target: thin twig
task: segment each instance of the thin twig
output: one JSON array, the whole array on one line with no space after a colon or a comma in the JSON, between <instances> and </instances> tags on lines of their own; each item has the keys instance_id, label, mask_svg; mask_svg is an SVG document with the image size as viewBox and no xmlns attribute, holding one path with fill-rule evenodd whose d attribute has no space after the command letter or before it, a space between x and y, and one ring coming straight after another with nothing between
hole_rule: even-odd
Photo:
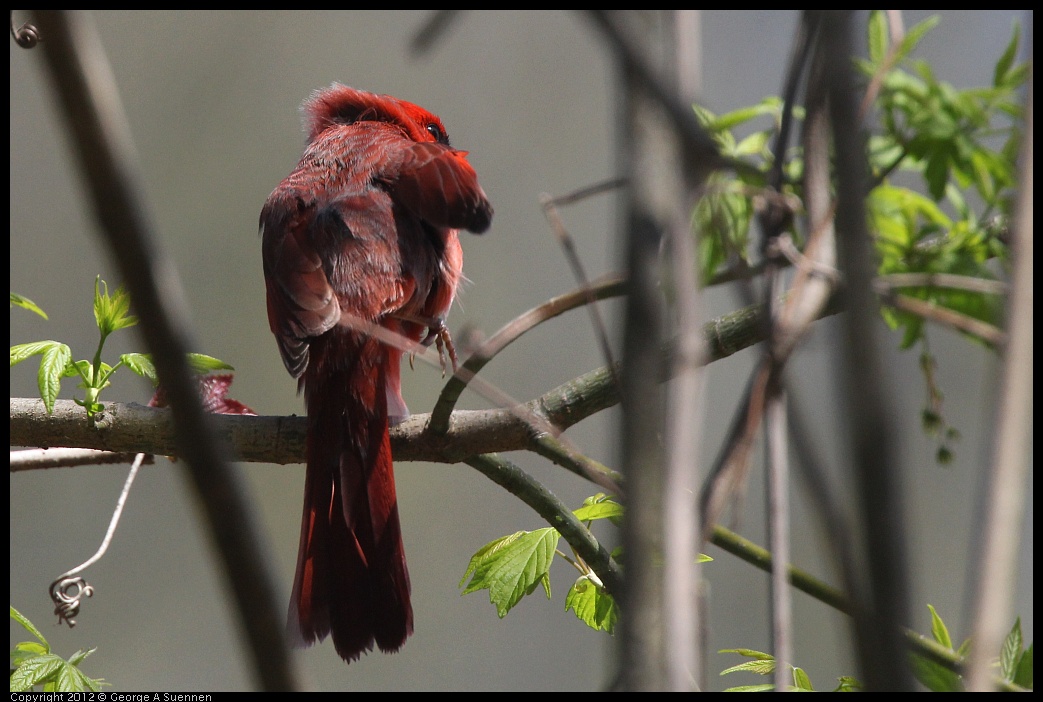
<instances>
[{"instance_id":1,"label":"thin twig","mask_svg":"<svg viewBox=\"0 0 1043 702\"><path fill-rule=\"evenodd\" d=\"M583 263L577 252L571 236L564 224L557 206L559 202L576 202L585 197L605 192L622 184L622 179L616 179L584 189L580 192L556 198L544 193L539 197L545 215L563 250L578 284L585 295L589 314L596 338L601 348L604 360L610 368L615 368L615 361L608 338L605 324Z\"/></svg>"},{"instance_id":2,"label":"thin twig","mask_svg":"<svg viewBox=\"0 0 1043 702\"><path fill-rule=\"evenodd\" d=\"M1007 334L995 326L951 309L921 299L895 293L890 290L878 289L884 303L896 309L973 335L997 347L1001 347L1007 342Z\"/></svg>"},{"instance_id":3,"label":"thin twig","mask_svg":"<svg viewBox=\"0 0 1043 702\"><path fill-rule=\"evenodd\" d=\"M625 281L621 276L613 275L595 281L587 288L581 288L551 299L511 320L476 349L444 387L432 411L429 429L434 435L444 434L448 428L449 418L458 399L468 384L491 359L525 333L543 322L587 303L590 295L600 299L622 295L625 290Z\"/></svg>"}]
</instances>

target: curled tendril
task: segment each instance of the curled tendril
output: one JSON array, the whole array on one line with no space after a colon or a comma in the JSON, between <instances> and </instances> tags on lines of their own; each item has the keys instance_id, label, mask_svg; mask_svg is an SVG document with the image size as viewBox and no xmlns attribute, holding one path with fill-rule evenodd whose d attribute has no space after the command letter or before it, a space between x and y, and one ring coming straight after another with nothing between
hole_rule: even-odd
<instances>
[{"instance_id":1,"label":"curled tendril","mask_svg":"<svg viewBox=\"0 0 1043 702\"><path fill-rule=\"evenodd\" d=\"M13 11L10 20L12 37L19 46L26 49L34 48L41 39L38 29L33 25L27 22L16 29L14 23Z\"/></svg>"},{"instance_id":2,"label":"curled tendril","mask_svg":"<svg viewBox=\"0 0 1043 702\"><path fill-rule=\"evenodd\" d=\"M74 617L78 615L80 607L80 598L85 597L91 597L94 589L81 577L62 576L51 584L50 591L52 600L55 604L55 613L58 617L58 623L66 622L71 629L76 623Z\"/></svg>"}]
</instances>

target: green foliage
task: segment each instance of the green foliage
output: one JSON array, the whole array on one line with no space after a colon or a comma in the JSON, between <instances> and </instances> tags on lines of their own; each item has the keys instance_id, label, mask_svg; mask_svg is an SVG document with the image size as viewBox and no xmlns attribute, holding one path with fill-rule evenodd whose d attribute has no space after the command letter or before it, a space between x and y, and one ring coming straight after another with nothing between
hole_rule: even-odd
<instances>
[{"instance_id":1,"label":"green foliage","mask_svg":"<svg viewBox=\"0 0 1043 702\"><path fill-rule=\"evenodd\" d=\"M962 676L937 662L919 654L912 652L911 657L913 673L920 682L928 689L934 691L963 691ZM933 606L928 604L931 615L931 626L932 636L935 641L946 649L956 652L961 657L965 657L970 647L970 640L965 640L958 649L954 649L948 629L944 622Z\"/></svg>"},{"instance_id":2,"label":"green foliage","mask_svg":"<svg viewBox=\"0 0 1043 702\"><path fill-rule=\"evenodd\" d=\"M771 654L750 649L741 648L737 649L722 649L718 653L734 653L751 659L721 671L721 676L737 672L749 672L764 676L774 675L776 668L776 661ZM799 667L790 666L793 683L787 691L814 692L814 688L807 673ZM838 679L838 685L832 692L848 692L860 690L862 685L854 678L845 676ZM772 683L767 684L747 685L728 688L724 692L753 692L772 691L776 686Z\"/></svg>"},{"instance_id":3,"label":"green foliage","mask_svg":"<svg viewBox=\"0 0 1043 702\"><path fill-rule=\"evenodd\" d=\"M764 190L766 175L774 160L770 147L771 139L781 123L784 104L778 97L768 97L756 105L717 115L699 105L692 106L697 118L712 137L723 155L754 162L761 172L744 172L740 174L715 173L711 175L693 213L693 226L698 235L698 255L700 280L709 281L722 271L748 264L751 227L755 211L755 196ZM740 139L732 130L765 117L771 125ZM795 158L787 164L795 177L799 172L800 161ZM797 189L788 183L784 188L785 193L793 194ZM797 117L803 112L797 109Z\"/></svg>"},{"instance_id":4,"label":"green foliage","mask_svg":"<svg viewBox=\"0 0 1043 702\"><path fill-rule=\"evenodd\" d=\"M1032 645L1026 650L1023 646L1021 626L1019 617L1003 643L998 660L999 675L1004 681L1020 688L1031 689L1033 684L1032 667ZM929 690L940 692L964 692L962 676L937 662L917 653L910 654L913 672L919 682ZM954 653L961 659L965 659L971 648L971 639L965 639L958 648L954 648L948 628L933 606L928 604L931 617L932 638L941 646Z\"/></svg>"},{"instance_id":5,"label":"green foliage","mask_svg":"<svg viewBox=\"0 0 1043 702\"><path fill-rule=\"evenodd\" d=\"M1003 645L999 660L999 673L1004 681L1027 690L1032 689L1032 645L1024 649L1022 640L1020 618L1018 618ZM937 661L917 652L910 652L910 659L913 672L918 681L931 691L942 692L953 692L964 691L961 675ZM721 676L739 672L746 672L766 676L774 675L777 663L771 654L745 648L721 649L718 653L734 653L750 659L721 671ZM970 649L971 641L966 639L958 648L954 648L948 628L933 606L928 604L931 617L932 639L947 650L952 651L957 662L965 659ZM801 668L792 667L793 691L814 691L809 676ZM858 680L850 676L840 676L833 692L847 692L861 690L862 686ZM732 687L724 691L731 692L769 691L774 689L773 683Z\"/></svg>"},{"instance_id":6,"label":"green foliage","mask_svg":"<svg viewBox=\"0 0 1043 702\"><path fill-rule=\"evenodd\" d=\"M96 649L79 650L66 660L52 653L49 644L40 631L26 618L12 606L9 616L34 636L37 640L17 643L11 652L10 692L26 692L40 686L43 692L99 692L102 685L110 685L102 679L96 679L86 676L79 667L83 660Z\"/></svg>"},{"instance_id":7,"label":"green foliage","mask_svg":"<svg viewBox=\"0 0 1043 702\"><path fill-rule=\"evenodd\" d=\"M556 554L581 572L566 596L565 611L573 611L580 620L593 629L612 634L619 615L615 600L591 568L575 554L570 557L557 549L561 534L556 529L543 528L533 531L520 531L488 543L473 555L459 584L464 595L488 588L491 603L496 607L498 616L502 619L523 597L532 594L541 584L549 600L551 596L550 566ZM600 493L586 499L581 507L572 513L589 528L593 521L605 519L617 525L623 514L623 506L612 497ZM699 563L712 560L709 556L699 555ZM618 563L621 554L617 551L611 555Z\"/></svg>"},{"instance_id":8,"label":"green foliage","mask_svg":"<svg viewBox=\"0 0 1043 702\"><path fill-rule=\"evenodd\" d=\"M1023 120L1019 92L1028 77L1028 64L1013 64L1021 41L1018 26L995 68L993 85L959 90L936 77L929 64L909 57L919 42L939 21L934 16L910 29L889 55L885 48L892 39L883 13L875 10L870 19L869 59L857 62L868 80L879 79L880 89L875 105L876 126L869 141L870 165L877 183L867 199L868 218L878 258L878 273L952 274L979 279L993 279L995 266L990 262L1006 263L1010 254L1004 237L1013 205L1017 154ZM994 293L938 286L920 285L901 288L902 294L995 326L1001 326L1002 300ZM901 348L925 341L923 317L885 306L883 314L888 326L902 331ZM916 188L898 185L896 178L913 178Z\"/></svg>"},{"instance_id":9,"label":"green foliage","mask_svg":"<svg viewBox=\"0 0 1043 702\"><path fill-rule=\"evenodd\" d=\"M72 361L72 352L69 346L61 342L50 340L18 344L10 347L10 365L13 366L33 356L41 356L37 377L40 394L48 413L52 412L60 390L61 379L67 377L80 377L79 387L85 391L84 399L73 398L75 402L85 408L90 418L105 408L98 400L101 391L110 385L113 374L123 366L157 384L158 378L150 354L130 353L121 355L114 366L102 361L102 352L106 340L113 332L136 325L138 320L130 312L130 295L121 287L110 295L106 283L97 276L95 283L93 301L93 310L100 337L93 360ZM197 372L233 368L220 360L206 355L191 353L188 357L189 364ZM34 309L46 318L29 300L11 293L12 303L30 309Z\"/></svg>"},{"instance_id":10,"label":"green foliage","mask_svg":"<svg viewBox=\"0 0 1043 702\"><path fill-rule=\"evenodd\" d=\"M1017 156L1024 120L1021 93L1029 75L1029 64L1016 62L1022 33L1017 25L995 66L992 85L959 90L936 77L930 65L911 56L921 41L941 21L935 15L908 29L901 37L892 37L885 13L873 10L867 26L868 58L855 61L865 78L865 94L876 97L865 119L869 131L868 156L875 184L866 201L867 218L877 257L877 272L883 282L896 274L914 274L900 284L884 285L882 315L886 325L899 332L901 349L919 344L928 355L925 327L929 312L916 313L894 305L895 295L926 303L925 309L1002 327L1003 299L993 289L969 283L991 280L1010 257L1005 235L1013 206ZM750 267L751 225L775 157L770 148L786 106L779 98L766 98L757 104L718 116L697 105L694 113L726 156L740 158L756 167L756 173L713 174L693 213L701 281ZM925 370L928 398L924 411L925 425L938 440L937 458L943 465L951 460L957 431L947 426L941 407L942 394ZM802 198L802 150L796 146L784 155L782 195L788 199ZM933 274L960 275L967 285L936 284ZM793 118L803 119L802 108L794 105ZM799 244L800 232L795 229L787 233ZM741 139L735 129L755 130Z\"/></svg>"}]
</instances>

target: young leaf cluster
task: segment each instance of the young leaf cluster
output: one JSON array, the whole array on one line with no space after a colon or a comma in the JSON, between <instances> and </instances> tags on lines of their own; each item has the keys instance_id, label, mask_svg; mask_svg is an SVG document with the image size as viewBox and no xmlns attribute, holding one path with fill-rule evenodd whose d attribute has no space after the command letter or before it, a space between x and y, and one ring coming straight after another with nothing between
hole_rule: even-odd
<instances>
[{"instance_id":1,"label":"young leaf cluster","mask_svg":"<svg viewBox=\"0 0 1043 702\"><path fill-rule=\"evenodd\" d=\"M721 676L737 672L749 672L765 676L774 675L776 668L776 662L773 655L751 649L740 648L736 649L723 649L718 653L734 653L751 659L721 671ZM786 691L811 692L815 691L808 675L801 667L789 666L794 684ZM861 683L852 677L844 676L838 678L838 685L831 691L836 692L853 692L862 690ZM772 683L747 685L728 688L724 692L758 692L773 691L776 686Z\"/></svg>"},{"instance_id":2,"label":"young leaf cluster","mask_svg":"<svg viewBox=\"0 0 1043 702\"><path fill-rule=\"evenodd\" d=\"M110 685L102 679L90 678L81 671L79 666L95 649L79 650L67 660L52 653L48 642L39 630L25 617L12 606L10 610L10 617L34 636L37 640L17 643L11 652L10 692L27 692L39 686L43 692L99 692L102 685Z\"/></svg>"},{"instance_id":3,"label":"young leaf cluster","mask_svg":"<svg viewBox=\"0 0 1043 702\"><path fill-rule=\"evenodd\" d=\"M868 80L880 75L880 91L874 107L879 126L870 139L869 161L878 184L870 193L867 204L881 275L900 273L944 273L987 279L995 277L990 261L1006 262L1008 255L1006 232L1014 198L1016 163L1023 119L1020 91L1028 76L1028 64L1015 64L1021 38L1018 26L995 67L993 85L959 90L936 77L929 63L908 57L922 38L939 22L934 16L915 26L889 51L888 23L880 11L870 16L869 58L857 62ZM996 295L978 291L928 286L904 287L903 293L999 327L1002 304ZM917 315L885 308L885 322L903 331L902 348L907 348L923 338L923 319ZM916 189L898 184L899 178L912 176Z\"/></svg>"},{"instance_id":4,"label":"young leaf cluster","mask_svg":"<svg viewBox=\"0 0 1043 702\"><path fill-rule=\"evenodd\" d=\"M1001 650L999 660L999 674L1004 681L1020 688L1031 689L1033 684L1032 665L1032 643L1027 650L1023 648L1021 626L1019 617L1006 638ZM965 692L962 676L937 662L917 653L911 653L912 670L917 680L929 690L939 692ZM932 638L936 643L953 652L962 659L966 659L971 647L971 639L966 639L958 647L954 647L948 628L933 606L928 604L931 617Z\"/></svg>"},{"instance_id":5,"label":"young leaf cluster","mask_svg":"<svg viewBox=\"0 0 1043 702\"><path fill-rule=\"evenodd\" d=\"M73 361L71 348L62 342L49 340L18 344L10 347L10 365L13 366L38 354L41 358L37 378L40 395L48 413L52 412L59 393L61 380L67 377L79 377L79 386L84 392L84 399L74 398L75 402L85 408L90 418L105 408L99 401L100 393L111 384L111 378L119 368L125 367L157 385L158 377L150 354L134 353L122 354L114 365L104 362L102 356L105 340L114 332L137 325L137 318L130 314L130 297L122 286L110 294L106 283L97 276L95 282L93 300L93 310L100 337L93 359ZM202 373L220 369L232 369L230 365L212 357L191 352L187 357L193 369ZM46 319L45 314L28 299L11 293L11 304L35 311Z\"/></svg>"},{"instance_id":6,"label":"young leaf cluster","mask_svg":"<svg viewBox=\"0 0 1043 702\"><path fill-rule=\"evenodd\" d=\"M999 669L1002 680L1018 688L1030 690L1033 684L1032 665L1032 643L1026 650L1023 646L1020 618L1018 618L1003 644L999 660ZM962 676L942 664L919 653L913 652L910 657L913 672L918 681L928 690L938 692L964 692ZM750 659L721 671L721 676L739 672L748 672L766 676L774 675L777 663L771 654L745 648L721 649L718 653L734 653ZM947 627L932 605L928 605L931 616L932 639L946 649L953 652L961 659L965 659L972 643L968 639L955 649ZM798 667L791 667L793 679L792 691L815 691L805 670ZM848 692L862 690L862 684L851 676L838 677L838 683L833 692ZM758 684L727 688L725 692L749 692L774 690L774 684Z\"/></svg>"},{"instance_id":7,"label":"young leaf cluster","mask_svg":"<svg viewBox=\"0 0 1043 702\"><path fill-rule=\"evenodd\" d=\"M940 21L935 15L893 37L884 12L872 12L867 27L867 58L857 60L867 95L876 97L864 118L869 132L868 157L874 180L866 202L868 227L872 235L879 281L897 281L884 297L881 315L888 326L901 333L900 349L920 344L927 393L923 416L925 430L938 439L938 462L949 463L958 431L948 426L941 409L944 396L933 375L934 360L926 337L924 308L1002 328L1002 287L974 283L992 282L1008 260L1007 230L1013 206L1018 149L1023 127L1022 93L1029 74L1029 64L1019 62L1020 30L1017 26L994 68L992 85L961 90L938 78L928 63L912 58L913 51ZM725 155L753 163L757 172L713 175L693 213L701 280L712 282L751 268L751 230L757 205L776 157L784 159L781 196L798 202L802 195L803 161L799 146L777 156L769 149L781 123L785 104L779 98L766 98L757 104L718 116L697 105L694 113ZM924 304L920 308L894 304L892 294ZM937 284L939 273L964 283ZM795 121L804 118L800 106L792 107ZM803 239L795 227L789 234L796 243ZM742 138L735 135L737 128L753 132Z\"/></svg>"}]
</instances>

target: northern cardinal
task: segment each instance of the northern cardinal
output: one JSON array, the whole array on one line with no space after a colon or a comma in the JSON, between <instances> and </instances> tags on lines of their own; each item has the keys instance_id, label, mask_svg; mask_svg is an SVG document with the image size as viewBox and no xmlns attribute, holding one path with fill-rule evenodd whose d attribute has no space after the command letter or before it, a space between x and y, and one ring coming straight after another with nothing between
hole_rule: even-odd
<instances>
[{"instance_id":1,"label":"northern cardinal","mask_svg":"<svg viewBox=\"0 0 1043 702\"><path fill-rule=\"evenodd\" d=\"M296 572L288 614L288 631L293 644L307 647L331 634L337 653L349 663L377 645L384 652L398 651L413 630L410 585L400 527L388 427L409 414L400 392L401 349L382 343L366 331L366 324L379 325L418 345L446 335L444 321L461 279L462 255L457 229L481 233L490 227L493 210L464 151L452 149L441 119L421 107L399 99L334 84L311 95L302 106L308 143L296 168L272 192L261 211L260 223L268 318L285 366L304 392L307 412L306 473L303 518Z\"/></svg>"}]
</instances>

